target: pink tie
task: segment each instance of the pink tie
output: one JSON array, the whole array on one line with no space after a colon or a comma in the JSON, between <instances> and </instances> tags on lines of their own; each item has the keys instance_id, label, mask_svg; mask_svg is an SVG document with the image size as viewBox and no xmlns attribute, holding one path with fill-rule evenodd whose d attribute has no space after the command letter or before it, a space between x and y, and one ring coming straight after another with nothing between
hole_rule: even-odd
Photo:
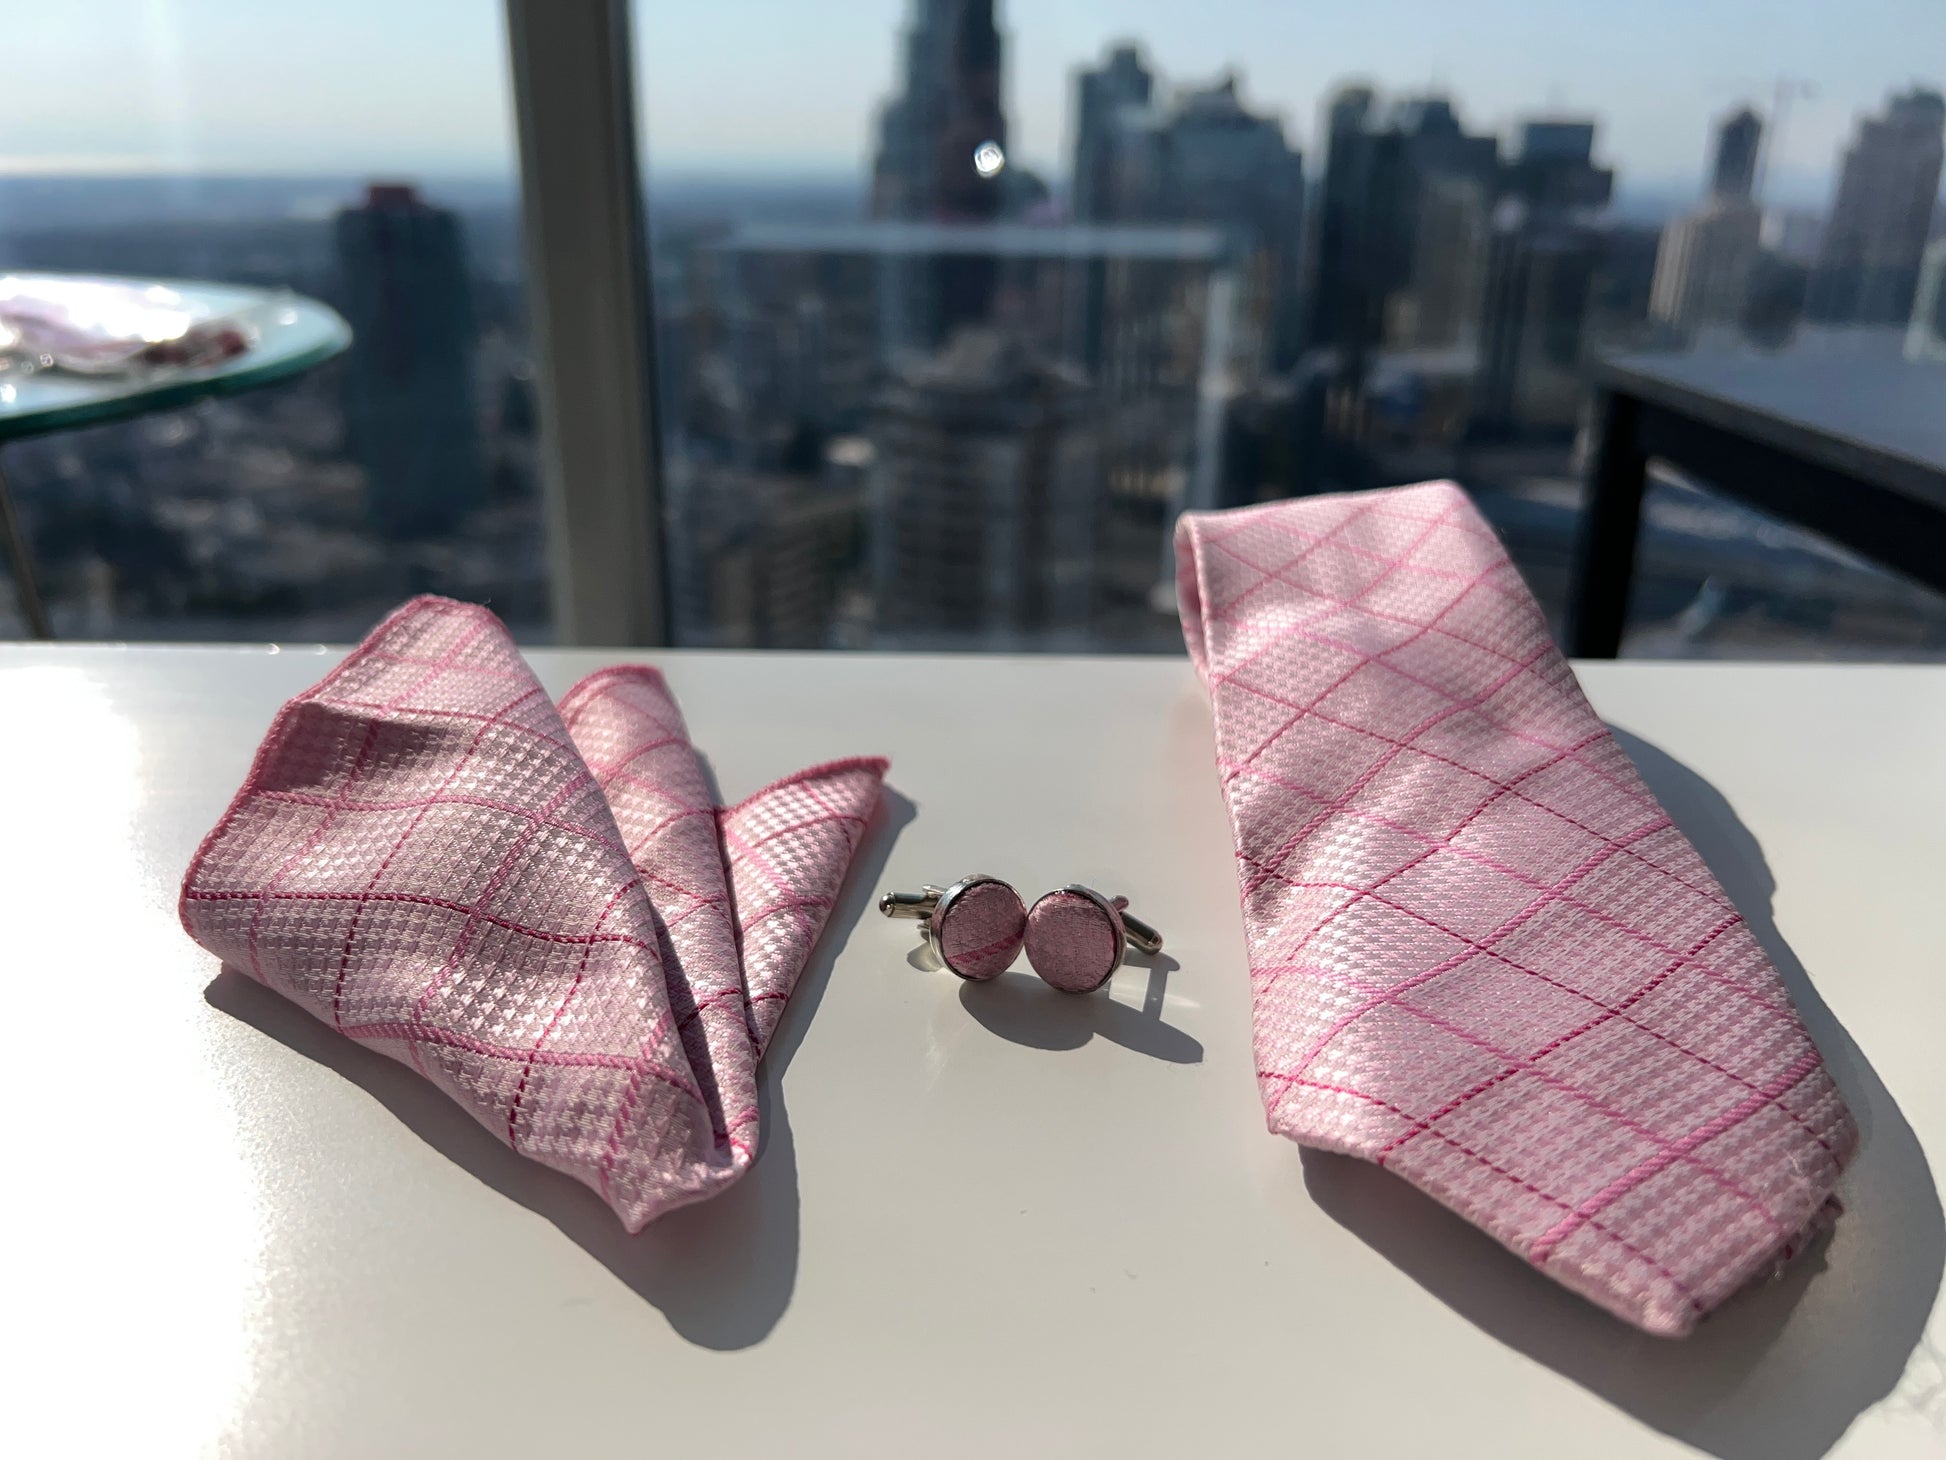
<instances>
[{"instance_id":1,"label":"pink tie","mask_svg":"<svg viewBox=\"0 0 1946 1460\"><path fill-rule=\"evenodd\" d=\"M512 1148L595 1188L633 1232L664 1211L718 1194L748 1169L758 1140L756 1066L828 914L878 798L885 762L861 758L807 769L722 810L660 673L645 667L606 669L579 683L555 709L496 618L482 608L422 597L390 616L336 671L280 711L237 798L198 852L185 877L180 913L191 937L229 964L274 987L349 1037L413 1066Z\"/></svg>"},{"instance_id":2,"label":"pink tie","mask_svg":"<svg viewBox=\"0 0 1946 1460\"><path fill-rule=\"evenodd\" d=\"M1654 1334L1681 1335L1739 1286L1790 1255L1829 1217L1832 1187L1858 1141L1855 1126L1773 968L1690 844L1664 813L1586 700L1504 549L1458 487L1440 483L1183 517L1177 532L1179 586L1187 645L1213 699L1217 755L1234 833L1254 993L1255 1061L1270 1128L1303 1144L1361 1157L1395 1171L1573 1290Z\"/></svg>"}]
</instances>

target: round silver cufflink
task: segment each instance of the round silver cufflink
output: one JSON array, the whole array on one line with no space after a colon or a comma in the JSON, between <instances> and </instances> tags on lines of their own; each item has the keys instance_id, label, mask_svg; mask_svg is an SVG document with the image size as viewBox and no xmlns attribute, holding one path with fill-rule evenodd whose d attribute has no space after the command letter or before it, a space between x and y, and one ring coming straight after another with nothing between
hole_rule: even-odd
<instances>
[{"instance_id":1,"label":"round silver cufflink","mask_svg":"<svg viewBox=\"0 0 1946 1460\"><path fill-rule=\"evenodd\" d=\"M1012 885L985 874L973 874L943 889L928 884L918 893L884 893L878 909L887 916L922 920L926 941L943 965L961 978L977 982L992 979L1010 967L1022 948L1027 926L1026 910Z\"/></svg>"},{"instance_id":2,"label":"round silver cufflink","mask_svg":"<svg viewBox=\"0 0 1946 1460\"><path fill-rule=\"evenodd\" d=\"M1046 894L1027 911L1014 887L998 878L976 873L944 889L929 885L917 893L884 893L878 905L885 916L922 920L927 944L947 969L969 981L990 980L1008 969L1024 947L1037 974L1052 987L1066 993L1086 993L1101 987L1121 964L1130 945L1147 954L1161 951L1163 935L1126 911L1129 901L1075 883Z\"/></svg>"},{"instance_id":3,"label":"round silver cufflink","mask_svg":"<svg viewBox=\"0 0 1946 1460\"><path fill-rule=\"evenodd\" d=\"M1051 986L1066 993L1088 993L1102 986L1122 963L1130 945L1149 955L1160 951L1164 940L1157 930L1127 912L1128 898L1112 897L1075 883L1041 896L1027 915L1024 942L1028 957L1038 975Z\"/></svg>"}]
</instances>

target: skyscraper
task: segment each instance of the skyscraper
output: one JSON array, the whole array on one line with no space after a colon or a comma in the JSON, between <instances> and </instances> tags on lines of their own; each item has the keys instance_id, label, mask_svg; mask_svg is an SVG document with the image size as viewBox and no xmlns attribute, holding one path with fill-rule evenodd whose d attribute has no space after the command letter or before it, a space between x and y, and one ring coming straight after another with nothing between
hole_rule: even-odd
<instances>
[{"instance_id":1,"label":"skyscraper","mask_svg":"<svg viewBox=\"0 0 1946 1460\"><path fill-rule=\"evenodd\" d=\"M991 0L915 0L914 20L906 35L902 90L883 110L872 188L872 212L876 218L964 223L988 223L1001 215L1009 195L1005 178L1007 129L1001 106L1003 50ZM970 254L911 261L902 271L923 282L940 340L962 325L989 319L995 280L994 260L988 255Z\"/></svg>"},{"instance_id":2,"label":"skyscraper","mask_svg":"<svg viewBox=\"0 0 1946 1460\"><path fill-rule=\"evenodd\" d=\"M1487 432L1566 432L1573 429L1582 403L1582 352L1596 280L1604 255L1604 235L1592 220L1615 186L1615 172L1594 163L1594 122L1570 117L1542 117L1520 129L1520 150L1502 172L1502 190L1487 251L1487 278L1474 417Z\"/></svg>"},{"instance_id":3,"label":"skyscraper","mask_svg":"<svg viewBox=\"0 0 1946 1460\"><path fill-rule=\"evenodd\" d=\"M1565 433L1575 428L1584 392L1581 373L1584 330L1603 243L1598 230L1572 215L1536 207L1517 199L1507 199L1499 206L1488 251L1485 314L1475 413L1479 425L1491 435L1530 431Z\"/></svg>"},{"instance_id":4,"label":"skyscraper","mask_svg":"<svg viewBox=\"0 0 1946 1460\"><path fill-rule=\"evenodd\" d=\"M864 521L863 491L833 478L835 474L752 470L678 457L670 462L667 484L670 528L683 550L670 556L671 598L677 629L684 641L723 647L831 647L842 598L858 572Z\"/></svg>"},{"instance_id":5,"label":"skyscraper","mask_svg":"<svg viewBox=\"0 0 1946 1460\"><path fill-rule=\"evenodd\" d=\"M1724 120L1718 130L1710 188L1711 194L1721 197L1751 198L1761 144L1763 124L1759 116L1746 105Z\"/></svg>"},{"instance_id":6,"label":"skyscraper","mask_svg":"<svg viewBox=\"0 0 1946 1460\"><path fill-rule=\"evenodd\" d=\"M1349 286L1354 277L1355 243L1363 231L1362 207L1367 171L1368 127L1376 106L1376 95L1370 87L1352 86L1337 91L1326 106L1324 172L1318 194L1312 269L1306 292L1308 302L1307 345L1333 345L1354 332L1363 301L1353 297Z\"/></svg>"},{"instance_id":7,"label":"skyscraper","mask_svg":"<svg viewBox=\"0 0 1946 1460\"><path fill-rule=\"evenodd\" d=\"M1298 347L1299 260L1304 202L1302 155L1288 144L1281 121L1245 107L1234 74L1224 74L1208 87L1181 87L1166 107L1153 101L1155 81L1131 45L1114 49L1104 67L1078 73L1074 205L1077 218L1092 222L1164 222L1214 225L1227 233L1235 257L1244 263L1248 299L1240 314L1262 327L1255 354L1263 364L1286 363Z\"/></svg>"},{"instance_id":8,"label":"skyscraper","mask_svg":"<svg viewBox=\"0 0 1946 1460\"><path fill-rule=\"evenodd\" d=\"M368 508L376 527L387 536L414 537L448 532L487 498L472 370L475 324L459 221L452 212L428 205L410 185L372 184L362 205L341 210L335 224L340 306L354 333L349 368L345 373L345 416L351 451L367 474Z\"/></svg>"},{"instance_id":9,"label":"skyscraper","mask_svg":"<svg viewBox=\"0 0 1946 1460\"><path fill-rule=\"evenodd\" d=\"M890 643L974 643L993 647L1047 641L1049 635L1086 629L1093 599L1102 492L1091 391L1075 373L1037 360L1016 338L999 329L965 329L937 357L901 373L880 402L871 426L870 557L879 638Z\"/></svg>"},{"instance_id":10,"label":"skyscraper","mask_svg":"<svg viewBox=\"0 0 1946 1460\"><path fill-rule=\"evenodd\" d=\"M1096 70L1081 70L1076 77L1076 128L1071 205L1076 220L1108 221L1127 216L1125 174L1129 167L1127 135L1131 127L1142 127L1152 102L1154 79L1132 44L1114 48L1106 64Z\"/></svg>"},{"instance_id":11,"label":"skyscraper","mask_svg":"<svg viewBox=\"0 0 1946 1460\"><path fill-rule=\"evenodd\" d=\"M1831 323L1906 324L1912 309L1941 175L1943 133L1946 129L1946 102L1937 92L1918 88L1889 100L1884 117L1861 118L1856 139L1848 150L1831 215L1810 282L1806 303L1807 316Z\"/></svg>"},{"instance_id":12,"label":"skyscraper","mask_svg":"<svg viewBox=\"0 0 1946 1460\"><path fill-rule=\"evenodd\" d=\"M1499 189L1498 139L1467 134L1446 97L1426 96L1402 99L1379 121L1373 93L1361 87L1341 92L1330 105L1328 155L1311 297L1310 343L1346 351L1347 369L1356 375L1362 355L1386 341L1388 329L1421 313L1413 296L1416 265L1434 257L1420 247L1419 227L1429 216L1438 228L1452 223L1451 210L1469 193L1483 208ZM1450 298L1455 282L1444 271L1434 289Z\"/></svg>"},{"instance_id":13,"label":"skyscraper","mask_svg":"<svg viewBox=\"0 0 1946 1460\"><path fill-rule=\"evenodd\" d=\"M1737 322L1749 295L1752 272L1760 255L1762 215L1751 195L1762 132L1762 121L1746 106L1726 118L1718 128L1708 197L1700 207L1667 225L1659 245L1650 303L1651 318L1684 335L1706 325Z\"/></svg>"},{"instance_id":14,"label":"skyscraper","mask_svg":"<svg viewBox=\"0 0 1946 1460\"><path fill-rule=\"evenodd\" d=\"M873 181L872 212L876 218L982 221L1001 212L1007 126L1001 109L1002 45L991 0L914 0L914 19L904 38L902 89L883 109Z\"/></svg>"},{"instance_id":15,"label":"skyscraper","mask_svg":"<svg viewBox=\"0 0 1946 1460\"><path fill-rule=\"evenodd\" d=\"M1422 181L1414 229L1414 251L1410 269L1411 288L1397 292L1390 301L1385 322L1386 346L1406 350L1438 350L1476 342L1482 310L1487 247L1493 203L1491 194L1477 177L1435 175Z\"/></svg>"},{"instance_id":16,"label":"skyscraper","mask_svg":"<svg viewBox=\"0 0 1946 1460\"><path fill-rule=\"evenodd\" d=\"M1658 250L1650 304L1650 317L1684 335L1704 325L1733 323L1738 317L1746 299L1752 270L1759 255L1761 215L1750 199L1713 197L1695 211L1671 222L1664 230Z\"/></svg>"},{"instance_id":17,"label":"skyscraper","mask_svg":"<svg viewBox=\"0 0 1946 1460\"><path fill-rule=\"evenodd\" d=\"M1594 164L1595 123L1581 119L1548 118L1529 122L1522 128L1520 149L1503 172L1503 190L1488 246L1480 357L1475 400L1475 421L1489 434L1542 432L1561 435L1575 428L1583 396L1582 365L1586 329L1605 240L1591 219L1612 193L1613 171Z\"/></svg>"},{"instance_id":18,"label":"skyscraper","mask_svg":"<svg viewBox=\"0 0 1946 1460\"><path fill-rule=\"evenodd\" d=\"M1505 192L1543 209L1594 209L1606 205L1612 195L1613 171L1594 164L1592 156L1596 130L1595 121L1579 118L1544 118L1523 122L1519 149L1503 170L1502 187Z\"/></svg>"}]
</instances>

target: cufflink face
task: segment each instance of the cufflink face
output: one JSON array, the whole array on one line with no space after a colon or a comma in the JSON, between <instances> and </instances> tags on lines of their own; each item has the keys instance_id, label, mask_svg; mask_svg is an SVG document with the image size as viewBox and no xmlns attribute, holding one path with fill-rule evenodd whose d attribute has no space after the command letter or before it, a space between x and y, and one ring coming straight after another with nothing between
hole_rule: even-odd
<instances>
[{"instance_id":1,"label":"cufflink face","mask_svg":"<svg viewBox=\"0 0 1946 1460\"><path fill-rule=\"evenodd\" d=\"M928 922L928 937L945 966L960 977L972 981L990 980L1008 969L1020 953L1028 922L1020 897L1011 885L996 878L977 874L955 884L942 895Z\"/></svg>"},{"instance_id":2,"label":"cufflink face","mask_svg":"<svg viewBox=\"0 0 1946 1460\"><path fill-rule=\"evenodd\" d=\"M964 980L987 981L1008 970L1024 947L1040 977L1058 991L1088 993L1106 982L1132 946L1150 955L1162 950L1162 934L1126 910L1127 898L1112 898L1075 883L1041 897L1029 914L1012 885L985 874L974 874L945 889L926 884L919 892L884 892L878 909L887 917L923 920L926 941L945 968Z\"/></svg>"},{"instance_id":3,"label":"cufflink face","mask_svg":"<svg viewBox=\"0 0 1946 1460\"><path fill-rule=\"evenodd\" d=\"M1036 973L1053 988L1068 993L1089 993L1105 983L1122 961L1128 940L1123 918L1115 904L1092 889L1073 885L1041 896L1026 917L1025 948Z\"/></svg>"}]
</instances>

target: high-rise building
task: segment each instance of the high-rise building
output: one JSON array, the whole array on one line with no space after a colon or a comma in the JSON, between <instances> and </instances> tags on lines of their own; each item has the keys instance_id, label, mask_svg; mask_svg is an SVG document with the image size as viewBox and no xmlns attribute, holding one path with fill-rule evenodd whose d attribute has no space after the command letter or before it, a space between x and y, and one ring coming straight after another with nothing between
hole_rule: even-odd
<instances>
[{"instance_id":1,"label":"high-rise building","mask_svg":"<svg viewBox=\"0 0 1946 1460\"><path fill-rule=\"evenodd\" d=\"M410 185L372 184L362 205L341 210L335 221L339 305L354 333L343 397L349 445L367 476L368 508L376 527L387 536L425 536L448 532L488 498L472 367L476 330L459 219L452 212L428 205Z\"/></svg>"},{"instance_id":2,"label":"high-rise building","mask_svg":"<svg viewBox=\"0 0 1946 1460\"><path fill-rule=\"evenodd\" d=\"M1573 215L1508 198L1498 208L1488 252L1482 345L1475 401L1475 420L1488 435L1528 432L1567 433L1576 426L1584 393L1582 363L1585 328L1604 245L1599 230Z\"/></svg>"},{"instance_id":3,"label":"high-rise building","mask_svg":"<svg viewBox=\"0 0 1946 1460\"><path fill-rule=\"evenodd\" d=\"M1414 228L1414 251L1410 267L1410 288L1396 292L1388 303L1384 334L1388 348L1403 350L1439 350L1477 343L1484 292L1486 256L1492 210L1492 196L1476 177L1433 175L1422 182Z\"/></svg>"},{"instance_id":4,"label":"high-rise building","mask_svg":"<svg viewBox=\"0 0 1946 1460\"><path fill-rule=\"evenodd\" d=\"M994 218L1001 211L1007 127L1001 104L1003 50L991 0L914 0L913 20L904 37L902 88L881 113L871 212L879 218L972 221Z\"/></svg>"},{"instance_id":5,"label":"high-rise building","mask_svg":"<svg viewBox=\"0 0 1946 1460\"><path fill-rule=\"evenodd\" d=\"M1242 350L1264 365L1288 362L1299 345L1300 257L1304 203L1302 154L1289 145L1279 119L1251 112L1242 102L1236 77L1227 73L1210 86L1180 88L1167 106L1154 102L1155 81L1131 46L1122 46L1098 69L1077 76L1078 116L1074 160L1076 218L1092 222L1162 222L1212 225L1225 231L1242 269L1246 295L1239 316L1259 327L1254 349Z\"/></svg>"},{"instance_id":6,"label":"high-rise building","mask_svg":"<svg viewBox=\"0 0 1946 1460\"><path fill-rule=\"evenodd\" d=\"M1718 130L1709 192L1718 197L1749 199L1752 194L1761 145L1763 126L1762 119L1746 105L1724 120Z\"/></svg>"},{"instance_id":7,"label":"high-rise building","mask_svg":"<svg viewBox=\"0 0 1946 1460\"><path fill-rule=\"evenodd\" d=\"M934 358L901 372L880 401L871 424L870 567L880 643L1006 645L1060 642L1085 630L1093 607L1102 499L1092 392L1076 372L1040 361L1006 330L968 328Z\"/></svg>"},{"instance_id":8,"label":"high-rise building","mask_svg":"<svg viewBox=\"0 0 1946 1460\"><path fill-rule=\"evenodd\" d=\"M1501 190L1538 208L1583 210L1600 208L1609 202L1613 186L1613 170L1597 166L1592 160L1596 123L1584 118L1543 118L1523 122L1519 149L1502 171Z\"/></svg>"},{"instance_id":9,"label":"high-rise building","mask_svg":"<svg viewBox=\"0 0 1946 1460\"><path fill-rule=\"evenodd\" d=\"M860 571L864 523L864 493L829 471L763 471L677 458L668 473L670 528L683 550L671 556L671 599L681 640L715 647L834 648L842 598Z\"/></svg>"},{"instance_id":10,"label":"high-rise building","mask_svg":"<svg viewBox=\"0 0 1946 1460\"><path fill-rule=\"evenodd\" d=\"M885 219L980 223L1001 217L1010 196L1006 170L1007 125L1001 108L1003 48L991 0L915 0L914 20L905 35L902 89L883 109L872 187L872 216ZM928 292L942 339L959 324L984 322L989 318L995 277L991 258L976 254L914 261L907 268Z\"/></svg>"},{"instance_id":11,"label":"high-rise building","mask_svg":"<svg viewBox=\"0 0 1946 1460\"><path fill-rule=\"evenodd\" d=\"M1650 300L1661 231L1659 227L1627 222L1606 214L1600 218L1601 256L1592 292L1587 325L1590 342L1597 348L1619 352L1643 348L1652 342L1648 325Z\"/></svg>"},{"instance_id":12,"label":"high-rise building","mask_svg":"<svg viewBox=\"0 0 1946 1460\"><path fill-rule=\"evenodd\" d=\"M1686 336L1705 326L1738 322L1749 297L1753 272L1760 257L1763 214L1751 196L1762 133L1762 120L1746 106L1724 119L1718 127L1708 194L1701 206L1666 226L1659 246L1650 302L1650 317L1666 328Z\"/></svg>"},{"instance_id":13,"label":"high-rise building","mask_svg":"<svg viewBox=\"0 0 1946 1460\"><path fill-rule=\"evenodd\" d=\"M1241 103L1235 77L1227 74L1211 87L1181 91L1163 132L1160 216L1173 221L1214 224L1228 231L1238 256L1248 261L1244 273L1247 298L1239 312L1242 320L1258 330L1255 346L1245 352L1267 366L1285 364L1295 357L1301 341L1300 266L1305 185L1301 153L1289 145L1277 118L1253 114Z\"/></svg>"},{"instance_id":14,"label":"high-rise building","mask_svg":"<svg viewBox=\"0 0 1946 1460\"><path fill-rule=\"evenodd\" d=\"M1359 331L1365 320L1361 299L1353 299L1348 285L1354 276L1355 240L1364 232L1362 216L1369 127L1377 105L1376 93L1367 86L1350 86L1335 93L1326 106L1323 129L1325 138L1324 173L1318 189L1311 274L1305 293L1307 300L1306 344L1332 345Z\"/></svg>"},{"instance_id":15,"label":"high-rise building","mask_svg":"<svg viewBox=\"0 0 1946 1460\"><path fill-rule=\"evenodd\" d=\"M1433 290L1450 298L1459 295L1449 267L1420 245L1420 225L1478 227L1453 217L1477 200L1483 209L1499 189L1498 139L1466 134L1449 100L1435 95L1398 101L1380 120L1375 98L1368 89L1354 88L1338 94L1330 105L1328 153L1310 297L1309 343L1344 351L1349 372L1356 375L1365 354L1388 340L1388 326L1416 320L1425 312L1415 298L1420 264L1438 265Z\"/></svg>"},{"instance_id":16,"label":"high-rise building","mask_svg":"<svg viewBox=\"0 0 1946 1460\"><path fill-rule=\"evenodd\" d=\"M1075 219L1086 221L1112 221L1129 216L1124 204L1129 192L1146 193L1147 189L1122 176L1136 160L1130 157L1129 133L1144 130L1150 121L1155 79L1132 44L1115 47L1103 67L1076 73L1076 136L1071 186L1071 207Z\"/></svg>"},{"instance_id":17,"label":"high-rise building","mask_svg":"<svg viewBox=\"0 0 1946 1460\"><path fill-rule=\"evenodd\" d=\"M1811 318L1830 323L1905 324L1910 317L1939 187L1946 120L1946 101L1936 91L1917 89L1890 98L1884 116L1861 118L1856 138L1847 151L1836 197L1809 284L1805 311Z\"/></svg>"},{"instance_id":18,"label":"high-rise building","mask_svg":"<svg viewBox=\"0 0 1946 1460\"><path fill-rule=\"evenodd\" d=\"M1761 212L1748 197L1717 195L1664 229L1658 251L1650 304L1651 318L1684 335L1707 325L1733 323L1738 319L1746 301L1751 275L1760 253Z\"/></svg>"},{"instance_id":19,"label":"high-rise building","mask_svg":"<svg viewBox=\"0 0 1946 1460\"><path fill-rule=\"evenodd\" d=\"M1587 330L1607 241L1594 219L1612 193L1613 171L1594 164L1595 123L1584 119L1546 118L1525 123L1519 150L1502 173L1503 196L1497 207L1487 251L1479 365L1475 385L1475 422L1486 434L1565 433L1575 428L1584 394L1582 367Z\"/></svg>"}]
</instances>

